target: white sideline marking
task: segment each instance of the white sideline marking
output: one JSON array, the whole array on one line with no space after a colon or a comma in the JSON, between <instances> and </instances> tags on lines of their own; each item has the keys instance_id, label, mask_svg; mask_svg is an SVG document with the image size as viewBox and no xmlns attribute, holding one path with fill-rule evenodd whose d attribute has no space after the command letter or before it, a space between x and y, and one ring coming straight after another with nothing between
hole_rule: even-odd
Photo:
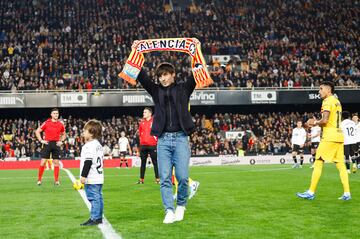
<instances>
[{"instance_id":1,"label":"white sideline marking","mask_svg":"<svg viewBox=\"0 0 360 239\"><path fill-rule=\"evenodd\" d=\"M103 222L102 224L98 224L98 227L101 231L105 239L121 239L121 237L113 228L109 221L103 215ZM91 206L91 205L89 201L88 201L84 190L78 190L78 191L89 210L90 212ZM72 182L74 183L76 180L73 174L67 169L64 169L63 167L63 169L68 175Z\"/></svg>"}]
</instances>

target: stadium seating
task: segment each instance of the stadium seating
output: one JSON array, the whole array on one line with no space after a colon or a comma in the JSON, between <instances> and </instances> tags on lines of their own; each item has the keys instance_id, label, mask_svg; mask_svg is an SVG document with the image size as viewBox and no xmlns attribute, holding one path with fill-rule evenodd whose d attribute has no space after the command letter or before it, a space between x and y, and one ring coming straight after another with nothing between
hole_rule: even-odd
<instances>
[{"instance_id":1,"label":"stadium seating","mask_svg":"<svg viewBox=\"0 0 360 239\"><path fill-rule=\"evenodd\" d=\"M230 113L220 114L218 113L209 118L204 115L195 114L193 117L196 127L195 131L191 136L191 145L192 155L237 155L239 150L243 150L248 154L279 154L289 152L291 145L290 141L292 129L295 125L298 118L302 117L307 118L307 113L303 114L294 112L286 113L275 112L271 113L243 114L234 114ZM40 158L41 144L36 140L35 131L42 122L25 119L0 119L0 132L1 136L0 140L1 152L2 157L23 157ZM120 136L120 132L124 130L129 140L134 153L138 152L137 148L139 144L138 137L138 125L140 118L131 116L123 116L119 118L102 119L102 123L104 128L103 144L108 146L111 152L117 143ZM87 119L75 118L70 116L66 119L61 119L65 125L67 136L62 153L62 158L73 158L79 156L80 150L84 142L81 138L81 131ZM228 137L227 132L240 133L242 137Z\"/></svg>"},{"instance_id":2,"label":"stadium seating","mask_svg":"<svg viewBox=\"0 0 360 239\"><path fill-rule=\"evenodd\" d=\"M184 36L197 37L201 42L214 82L213 87L283 87L288 88L317 86L320 80L332 80L339 86L355 87L360 79L359 51L359 28L357 22L360 9L359 3L350 0L338 1L284 1L266 0L254 1L250 0L196 1L186 9L180 8L173 10L159 0L157 4L150 0L138 1L92 0L83 5L80 0L38 1L24 1L16 0L10 2L4 1L0 2L1 11L0 34L0 90L16 91L29 90L73 90L124 89L132 87L117 78L129 53L133 40L151 38ZM185 79L191 76L188 61L184 56L167 53L161 55L155 53L147 55L146 66L153 72L154 67L161 61L171 61L177 65L178 77ZM237 56L226 63L222 63L212 57L219 55Z\"/></svg>"}]
</instances>

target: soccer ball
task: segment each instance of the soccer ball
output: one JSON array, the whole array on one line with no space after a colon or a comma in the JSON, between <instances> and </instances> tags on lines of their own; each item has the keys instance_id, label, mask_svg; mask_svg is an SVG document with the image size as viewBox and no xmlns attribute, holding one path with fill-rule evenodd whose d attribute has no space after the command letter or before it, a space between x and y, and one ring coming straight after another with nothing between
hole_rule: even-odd
<instances>
[{"instance_id":1,"label":"soccer ball","mask_svg":"<svg viewBox=\"0 0 360 239\"><path fill-rule=\"evenodd\" d=\"M76 180L73 185L73 187L75 190L79 190L84 188L84 184L81 183L80 180Z\"/></svg>"}]
</instances>

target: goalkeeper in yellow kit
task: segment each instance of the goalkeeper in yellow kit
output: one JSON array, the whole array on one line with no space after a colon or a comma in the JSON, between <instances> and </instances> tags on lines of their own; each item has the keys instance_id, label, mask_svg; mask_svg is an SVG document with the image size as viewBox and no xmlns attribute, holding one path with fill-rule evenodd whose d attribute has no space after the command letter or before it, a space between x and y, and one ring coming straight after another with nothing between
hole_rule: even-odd
<instances>
[{"instance_id":1,"label":"goalkeeper in yellow kit","mask_svg":"<svg viewBox=\"0 0 360 239\"><path fill-rule=\"evenodd\" d=\"M318 125L322 127L322 137L316 153L313 173L309 190L303 193L297 193L296 195L301 198L312 200L315 198L315 192L323 169L324 161L334 162L339 172L344 191L344 194L338 199L347 201L351 199L349 182L344 160L344 137L340 127L342 111L341 103L334 95L334 83L326 81L320 84L319 94L323 100L321 110L322 118L319 120L313 119L309 119L307 123L310 126Z\"/></svg>"}]
</instances>

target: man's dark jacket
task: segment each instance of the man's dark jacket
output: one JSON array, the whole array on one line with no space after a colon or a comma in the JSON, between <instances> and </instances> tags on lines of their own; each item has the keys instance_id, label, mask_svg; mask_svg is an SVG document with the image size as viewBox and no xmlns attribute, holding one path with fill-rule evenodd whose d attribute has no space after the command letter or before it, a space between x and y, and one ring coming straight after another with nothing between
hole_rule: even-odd
<instances>
[{"instance_id":1,"label":"man's dark jacket","mask_svg":"<svg viewBox=\"0 0 360 239\"><path fill-rule=\"evenodd\" d=\"M171 92L170 93L174 100L176 110L179 117L180 126L186 135L190 135L194 130L195 126L192 120L192 117L188 109L189 101L191 95L194 90L196 85L195 80L192 78L184 82L175 82L173 86L169 88ZM166 122L166 110L165 97L167 88L156 84L148 77L146 73L142 70L137 78L144 88L152 97L155 106L153 123L152 127L151 134L158 137L163 133L165 126Z\"/></svg>"}]
</instances>

